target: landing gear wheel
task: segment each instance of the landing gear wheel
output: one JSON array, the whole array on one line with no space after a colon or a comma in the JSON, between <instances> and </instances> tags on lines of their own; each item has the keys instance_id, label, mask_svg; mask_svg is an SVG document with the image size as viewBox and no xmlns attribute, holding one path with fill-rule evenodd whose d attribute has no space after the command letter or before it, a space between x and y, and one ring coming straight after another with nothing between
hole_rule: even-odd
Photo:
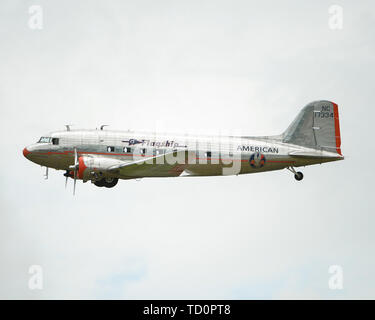
<instances>
[{"instance_id":1,"label":"landing gear wheel","mask_svg":"<svg viewBox=\"0 0 375 320\"><path fill-rule=\"evenodd\" d=\"M95 181L94 184L99 187L104 187L111 188L115 186L118 182L118 178L102 178L102 179Z\"/></svg>"},{"instance_id":2,"label":"landing gear wheel","mask_svg":"<svg viewBox=\"0 0 375 320\"><path fill-rule=\"evenodd\" d=\"M104 186L108 188L111 188L115 186L118 182L118 178L105 178L101 180L104 181Z\"/></svg>"},{"instance_id":3,"label":"landing gear wheel","mask_svg":"<svg viewBox=\"0 0 375 320\"><path fill-rule=\"evenodd\" d=\"M295 167L287 167L286 169L293 173L295 178L297 181L301 181L303 178L303 173L301 172L296 172L294 168Z\"/></svg>"},{"instance_id":4,"label":"landing gear wheel","mask_svg":"<svg viewBox=\"0 0 375 320\"><path fill-rule=\"evenodd\" d=\"M104 187L105 186L104 183L104 179L101 179L96 181L95 180L94 185L96 185L98 187Z\"/></svg>"},{"instance_id":5,"label":"landing gear wheel","mask_svg":"<svg viewBox=\"0 0 375 320\"><path fill-rule=\"evenodd\" d=\"M297 181L301 181L303 178L303 173L301 172L296 172L294 176Z\"/></svg>"}]
</instances>

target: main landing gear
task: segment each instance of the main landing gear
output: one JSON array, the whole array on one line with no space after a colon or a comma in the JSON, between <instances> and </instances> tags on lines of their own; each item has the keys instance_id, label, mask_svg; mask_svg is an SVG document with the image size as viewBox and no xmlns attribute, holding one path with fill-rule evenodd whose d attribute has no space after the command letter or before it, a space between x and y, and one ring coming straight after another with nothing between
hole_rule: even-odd
<instances>
[{"instance_id":1,"label":"main landing gear","mask_svg":"<svg viewBox=\"0 0 375 320\"><path fill-rule=\"evenodd\" d=\"M99 187L104 187L111 188L115 186L118 182L118 178L102 178L102 179L95 181L94 184Z\"/></svg>"},{"instance_id":2,"label":"main landing gear","mask_svg":"<svg viewBox=\"0 0 375 320\"><path fill-rule=\"evenodd\" d=\"M103 177L102 173L100 176L96 174L92 174L92 179L87 179L82 181L85 182L90 181L96 185L96 186L101 187L111 188L115 186L118 182L118 178L108 177ZM76 181L78 176L77 172L78 173L76 168L73 172L73 170L68 170L63 174L66 178L65 184L65 188L67 187L67 183L69 177L74 179L74 183L73 196L75 192ZM82 180L82 177L78 178Z\"/></svg>"},{"instance_id":3,"label":"main landing gear","mask_svg":"<svg viewBox=\"0 0 375 320\"><path fill-rule=\"evenodd\" d=\"M297 181L301 181L303 178L304 177L302 172L296 172L294 168L292 167L287 167L287 169L293 173L294 173L294 176Z\"/></svg>"}]
</instances>

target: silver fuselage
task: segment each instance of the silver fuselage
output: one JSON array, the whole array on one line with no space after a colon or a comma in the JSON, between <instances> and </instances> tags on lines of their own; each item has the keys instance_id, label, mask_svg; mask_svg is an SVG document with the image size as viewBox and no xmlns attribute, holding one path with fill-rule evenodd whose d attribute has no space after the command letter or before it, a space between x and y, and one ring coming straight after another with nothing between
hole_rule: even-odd
<instances>
[{"instance_id":1,"label":"silver fuselage","mask_svg":"<svg viewBox=\"0 0 375 320\"><path fill-rule=\"evenodd\" d=\"M122 131L98 130L53 131L49 137L58 139L58 144L40 142L28 146L23 150L26 158L40 165L59 170L68 170L74 162L74 148L80 156L90 157L98 159L112 159L124 163L129 163L158 155L185 150L189 157L185 159L185 163L177 162L166 170L157 170L163 168L164 164L149 163L154 167L133 173L111 172L102 172L106 176L127 179L143 177L210 176L215 176L252 173L283 169L289 167L297 167L344 159L341 155L314 148L308 148L282 142L279 136L269 137L208 136L200 136Z\"/></svg>"}]
</instances>

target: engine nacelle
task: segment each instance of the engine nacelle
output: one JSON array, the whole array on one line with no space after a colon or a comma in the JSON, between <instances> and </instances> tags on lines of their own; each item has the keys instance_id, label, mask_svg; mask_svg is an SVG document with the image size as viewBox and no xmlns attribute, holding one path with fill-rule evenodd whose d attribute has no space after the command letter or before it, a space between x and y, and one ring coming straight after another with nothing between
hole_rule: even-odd
<instances>
[{"instance_id":1,"label":"engine nacelle","mask_svg":"<svg viewBox=\"0 0 375 320\"><path fill-rule=\"evenodd\" d=\"M79 160L78 174L78 178L84 180L84 181L97 179L105 174L107 170L113 166L123 164L123 161L111 158L98 157L84 156L80 156L78 160Z\"/></svg>"}]
</instances>

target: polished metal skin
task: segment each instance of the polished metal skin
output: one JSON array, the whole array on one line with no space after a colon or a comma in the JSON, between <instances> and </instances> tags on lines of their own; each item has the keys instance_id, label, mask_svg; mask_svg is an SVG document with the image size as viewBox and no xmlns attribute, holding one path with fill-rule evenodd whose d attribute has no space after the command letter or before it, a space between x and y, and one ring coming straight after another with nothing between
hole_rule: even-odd
<instances>
[{"instance_id":1,"label":"polished metal skin","mask_svg":"<svg viewBox=\"0 0 375 320\"><path fill-rule=\"evenodd\" d=\"M66 171L65 176L92 182L99 186L113 187L119 179L130 179L148 177L214 176L253 173L262 172L287 168L294 173L297 180L301 180L303 175L293 169L297 167L345 159L341 152L341 143L338 110L338 105L329 101L315 101L304 107L284 133L278 136L256 137L234 136L200 136L161 134L140 132L104 130L104 126L99 130L72 130L68 125L66 131L57 131L44 136L37 143L27 146L23 151L24 156L31 161L40 165Z\"/></svg>"}]
</instances>

